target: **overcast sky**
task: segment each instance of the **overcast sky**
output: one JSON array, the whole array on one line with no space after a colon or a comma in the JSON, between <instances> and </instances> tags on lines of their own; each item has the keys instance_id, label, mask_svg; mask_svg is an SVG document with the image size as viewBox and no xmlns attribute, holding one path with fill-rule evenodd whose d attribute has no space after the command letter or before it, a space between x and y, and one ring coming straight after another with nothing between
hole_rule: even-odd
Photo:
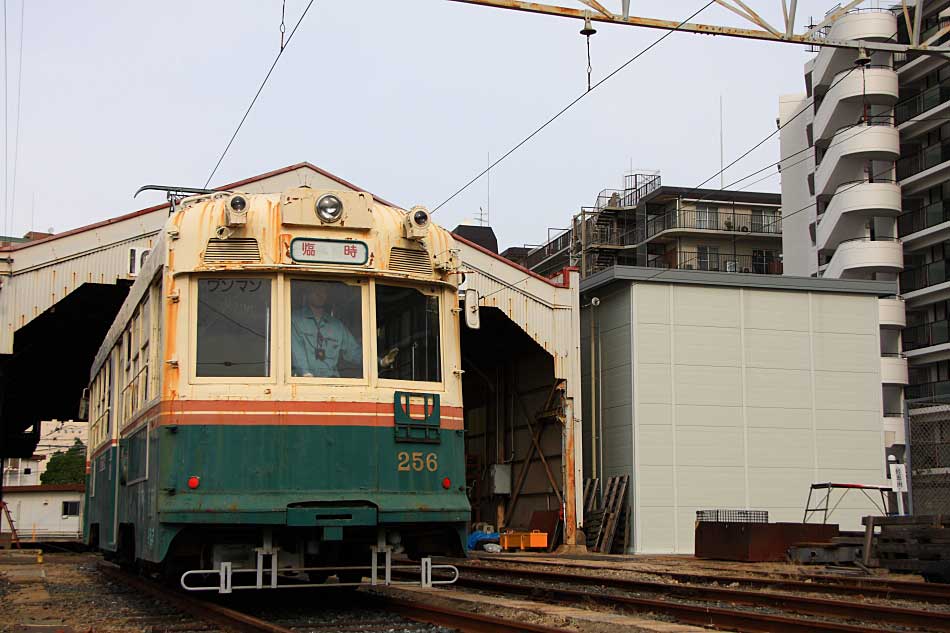
<instances>
[{"instance_id":1,"label":"overcast sky","mask_svg":"<svg viewBox=\"0 0 950 633\"><path fill-rule=\"evenodd\" d=\"M586 89L586 49L578 21L466 5L442 0L316 0L211 184L219 185L302 161L311 162L400 205L437 205L473 176ZM16 201L12 206L21 0L5 0L7 15L8 146L6 208L13 211L5 232L19 235L30 229L61 231L162 202L157 194L130 197L142 183L202 186L279 49L281 0L122 2L26 0ZM547 227L566 226L571 215L592 202L600 189L619 187L629 167L660 169L665 185L696 186L719 169L719 95L725 107L725 154L727 163L775 129L779 94L803 91L802 65L813 54L798 46L675 33L586 98L491 172L491 219L501 246L543 241ZM665 32L599 24L590 44L595 82ZM444 207L434 218L449 229L487 205L488 190L484 179ZM705 4L705 0L632 1L632 13L680 21ZM779 159L777 137L726 173L727 183ZM781 26L780 0L749 0L749 4L775 26ZM715 4L693 21L742 26L736 17ZM821 16L831 3L800 0L798 31L810 15ZM306 0L286 0L287 34L306 6ZM777 192L777 175L752 188ZM621 0L603 0L618 12ZM582 6L573 0L559 0L563 6Z\"/></svg>"}]
</instances>

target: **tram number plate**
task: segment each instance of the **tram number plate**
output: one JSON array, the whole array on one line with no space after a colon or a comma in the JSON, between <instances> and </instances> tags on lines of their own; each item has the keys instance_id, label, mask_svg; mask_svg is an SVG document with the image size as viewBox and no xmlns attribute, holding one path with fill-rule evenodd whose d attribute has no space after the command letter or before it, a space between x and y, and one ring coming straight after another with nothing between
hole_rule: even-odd
<instances>
[{"instance_id":1,"label":"tram number plate","mask_svg":"<svg viewBox=\"0 0 950 633\"><path fill-rule=\"evenodd\" d=\"M295 262L308 263L318 263L362 265L368 261L368 247L365 242L352 240L311 239L297 238L291 241L290 252L291 257Z\"/></svg>"},{"instance_id":2,"label":"tram number plate","mask_svg":"<svg viewBox=\"0 0 950 633\"><path fill-rule=\"evenodd\" d=\"M397 470L403 472L415 471L418 472L424 471L434 472L438 470L438 457L436 453L429 453L401 451L397 453Z\"/></svg>"}]
</instances>

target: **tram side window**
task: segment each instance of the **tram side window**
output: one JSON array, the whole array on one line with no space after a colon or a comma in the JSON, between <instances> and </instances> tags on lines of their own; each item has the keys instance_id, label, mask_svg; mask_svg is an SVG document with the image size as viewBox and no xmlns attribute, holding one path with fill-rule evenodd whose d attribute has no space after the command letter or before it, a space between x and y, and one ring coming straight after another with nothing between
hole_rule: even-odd
<instances>
[{"instance_id":1,"label":"tram side window","mask_svg":"<svg viewBox=\"0 0 950 633\"><path fill-rule=\"evenodd\" d=\"M255 278L224 278L220 279L199 279L198 287L196 375L200 377L266 377L270 375L271 298L271 280Z\"/></svg>"},{"instance_id":2,"label":"tram side window","mask_svg":"<svg viewBox=\"0 0 950 633\"><path fill-rule=\"evenodd\" d=\"M379 365L379 378L433 382L441 382L441 368L439 320L439 297L425 295L417 289L376 284L377 349L380 356Z\"/></svg>"},{"instance_id":3,"label":"tram side window","mask_svg":"<svg viewBox=\"0 0 950 633\"><path fill-rule=\"evenodd\" d=\"M291 355L292 375L296 377L363 378L362 311L360 287L332 281L291 280Z\"/></svg>"}]
</instances>

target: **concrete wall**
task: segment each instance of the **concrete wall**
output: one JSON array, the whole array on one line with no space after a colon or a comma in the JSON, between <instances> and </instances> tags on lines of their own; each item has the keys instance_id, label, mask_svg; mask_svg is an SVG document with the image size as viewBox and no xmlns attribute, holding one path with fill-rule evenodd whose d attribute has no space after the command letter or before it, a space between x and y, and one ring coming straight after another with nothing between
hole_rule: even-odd
<instances>
[{"instance_id":1,"label":"concrete wall","mask_svg":"<svg viewBox=\"0 0 950 633\"><path fill-rule=\"evenodd\" d=\"M698 509L737 508L768 510L772 521L801 521L809 487L812 482L883 483L883 458L877 300L875 296L624 281L609 287L622 290L598 295L603 303L597 308L602 355L601 379L606 476L632 472L633 552L692 553L695 513ZM845 529L860 529L860 517L873 510L866 498L851 492L831 517ZM585 427L585 444L589 442L589 429Z\"/></svg>"},{"instance_id":2,"label":"concrete wall","mask_svg":"<svg viewBox=\"0 0 950 633\"><path fill-rule=\"evenodd\" d=\"M83 493L79 491L70 491L50 490L43 490L44 486L29 486L30 490L19 490L15 487L6 489L4 493L4 499L8 505L21 540L42 540L46 538L79 538L82 529L81 524ZM64 501L79 502L81 511L75 516L64 516L62 512ZM3 531L10 530L5 520L1 518Z\"/></svg>"},{"instance_id":3,"label":"concrete wall","mask_svg":"<svg viewBox=\"0 0 950 633\"><path fill-rule=\"evenodd\" d=\"M779 106L779 123L784 126L780 132L780 155L788 158L780 163L781 181L783 229L782 236L783 269L784 275L811 276L818 270L817 253L811 241L809 225L816 220L817 212L813 197L808 190L807 177L815 168L814 151L808 147L806 127L814 118L811 99L804 94L781 96ZM799 115L803 108L807 111Z\"/></svg>"}]
</instances>

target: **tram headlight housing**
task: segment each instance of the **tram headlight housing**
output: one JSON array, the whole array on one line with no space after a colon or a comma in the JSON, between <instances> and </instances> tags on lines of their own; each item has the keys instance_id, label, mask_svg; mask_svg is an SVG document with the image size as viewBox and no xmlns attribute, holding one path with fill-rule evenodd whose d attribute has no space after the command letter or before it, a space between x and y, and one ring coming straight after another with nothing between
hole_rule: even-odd
<instances>
[{"instance_id":1,"label":"tram headlight housing","mask_svg":"<svg viewBox=\"0 0 950 633\"><path fill-rule=\"evenodd\" d=\"M336 196L332 194L325 194L318 199L315 205L315 211L319 219L324 223L334 223L339 221L343 217L344 206L342 201Z\"/></svg>"},{"instance_id":2,"label":"tram headlight housing","mask_svg":"<svg viewBox=\"0 0 950 633\"><path fill-rule=\"evenodd\" d=\"M238 225L245 225L247 221L247 213L249 209L249 202L243 195L234 195L229 198L225 212L226 219L225 226L230 227Z\"/></svg>"},{"instance_id":3,"label":"tram headlight housing","mask_svg":"<svg viewBox=\"0 0 950 633\"><path fill-rule=\"evenodd\" d=\"M419 240L423 239L427 234L431 224L430 213L426 207L420 205L412 207L406 216L404 222L405 235L408 239Z\"/></svg>"}]
</instances>

